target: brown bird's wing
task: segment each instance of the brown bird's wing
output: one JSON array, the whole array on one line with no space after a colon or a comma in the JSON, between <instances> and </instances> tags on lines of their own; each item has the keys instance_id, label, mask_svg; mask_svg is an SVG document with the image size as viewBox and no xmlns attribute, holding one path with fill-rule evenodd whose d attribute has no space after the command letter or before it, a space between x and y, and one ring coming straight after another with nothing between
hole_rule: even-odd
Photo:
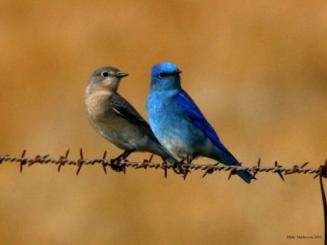
<instances>
[{"instance_id":1,"label":"brown bird's wing","mask_svg":"<svg viewBox=\"0 0 327 245\"><path fill-rule=\"evenodd\" d=\"M136 110L130 103L118 94L117 93L113 93L109 98L109 103L112 108L117 114L118 115L124 118L130 122L137 125L142 127L152 136L156 139L149 125Z\"/></svg>"},{"instance_id":2,"label":"brown bird's wing","mask_svg":"<svg viewBox=\"0 0 327 245\"><path fill-rule=\"evenodd\" d=\"M178 163L178 161L172 157L162 145L161 145L151 129L149 125L136 110L130 103L118 94L117 93L113 93L109 98L109 103L112 108L116 113L119 117L120 116L130 122L142 128L147 135L153 140L153 143L156 143L156 148L157 150L155 154L157 154L161 156L165 159L170 163L174 165Z\"/></svg>"}]
</instances>

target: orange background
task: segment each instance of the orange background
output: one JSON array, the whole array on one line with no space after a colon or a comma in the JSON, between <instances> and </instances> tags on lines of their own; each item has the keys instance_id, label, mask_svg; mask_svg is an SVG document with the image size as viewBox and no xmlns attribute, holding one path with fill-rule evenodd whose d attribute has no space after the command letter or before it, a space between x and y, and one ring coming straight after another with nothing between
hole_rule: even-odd
<instances>
[{"instance_id":1,"label":"orange background","mask_svg":"<svg viewBox=\"0 0 327 245\"><path fill-rule=\"evenodd\" d=\"M28 155L41 154L62 155L68 147L73 152L71 157L77 157L79 148L83 147L87 158L99 157L106 148L114 156L121 152L96 134L88 122L83 102L85 82L96 67L111 64L131 74L121 82L120 92L146 117L145 102L149 87L149 69L153 64L163 61L176 62L182 70L183 86L198 104L230 150L240 160L250 166L261 156L265 165L272 165L274 159L290 165L310 161L312 167L322 164L327 156L327 95L327 1L149 1L46 1L0 1L0 107L1 111L0 154L18 154L26 147ZM290 175L284 184L277 175L261 174L255 183L248 186L235 177L227 181L227 173L217 173L202 180L200 172L190 174L186 181L170 173L168 179L164 179L161 171L148 170L128 171L126 176L111 172L106 176L100 167L84 167L77 178L73 167L65 167L59 175L54 166L34 166L19 173L17 164L2 164L0 170L0 244L288 244L322 244L322 239L288 240L286 235L323 235L322 205L317 181L313 181L311 176ZM149 154L134 154L130 160L143 160ZM198 162L211 162L200 158Z\"/></svg>"}]
</instances>

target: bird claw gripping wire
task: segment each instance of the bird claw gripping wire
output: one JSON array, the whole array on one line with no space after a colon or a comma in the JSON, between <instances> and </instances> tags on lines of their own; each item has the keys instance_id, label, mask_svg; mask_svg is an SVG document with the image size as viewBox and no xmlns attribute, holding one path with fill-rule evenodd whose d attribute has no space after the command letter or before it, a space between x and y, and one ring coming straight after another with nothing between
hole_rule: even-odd
<instances>
[{"instance_id":1,"label":"bird claw gripping wire","mask_svg":"<svg viewBox=\"0 0 327 245\"><path fill-rule=\"evenodd\" d=\"M117 172L124 172L124 173L126 172L126 168L124 164L122 164L122 159L113 159L110 161L110 165L111 169Z\"/></svg>"},{"instance_id":2,"label":"bird claw gripping wire","mask_svg":"<svg viewBox=\"0 0 327 245\"><path fill-rule=\"evenodd\" d=\"M126 164L125 162L126 158L134 151L126 151L122 153L122 154L115 158L110 161L110 165L111 169L117 172L123 172L125 175L126 171Z\"/></svg>"},{"instance_id":3,"label":"bird claw gripping wire","mask_svg":"<svg viewBox=\"0 0 327 245\"><path fill-rule=\"evenodd\" d=\"M187 176L191 171L190 170L190 163L185 163L183 159L181 162L174 162L176 163L172 164L172 168L175 173L179 175L182 175L185 180Z\"/></svg>"}]
</instances>

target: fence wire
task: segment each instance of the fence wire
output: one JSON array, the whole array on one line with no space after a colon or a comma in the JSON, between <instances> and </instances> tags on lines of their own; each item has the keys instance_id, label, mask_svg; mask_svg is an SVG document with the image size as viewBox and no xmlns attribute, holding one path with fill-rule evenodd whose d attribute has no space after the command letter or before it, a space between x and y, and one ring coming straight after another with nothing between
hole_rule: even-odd
<instances>
[{"instance_id":1,"label":"fence wire","mask_svg":"<svg viewBox=\"0 0 327 245\"><path fill-rule=\"evenodd\" d=\"M100 165L102 168L105 174L107 174L107 169L109 168L114 171L121 171L125 173L127 168L132 169L149 169L164 170L164 176L167 177L168 170L173 168L172 165L166 162L156 163L152 162L153 158L152 154L149 159L145 159L141 162L134 162L125 158L119 159L112 158L114 159L107 158L107 150L100 157L91 159L85 159L84 154L82 149L80 149L78 159L70 159L69 156L70 151L68 150L62 155L58 157L52 157L49 155L37 155L30 157L26 157L26 149L19 155L15 156L6 154L7 155L0 155L0 165L6 163L19 163L20 172L22 172L25 166L29 167L35 164L39 164L56 165L58 173L65 165L77 166L76 174L78 175L84 165ZM302 163L302 164L289 166L287 167L283 166L276 160L272 166L261 166L261 159L259 158L257 162L251 167L241 165L235 166L227 166L219 163L209 164L199 164L182 162L181 165L182 169L186 170L183 176L184 180L188 174L193 171L200 171L203 173L202 177L206 177L208 174L212 174L216 172L225 171L229 172L229 176L228 179L238 171L243 170L252 171L254 178L260 173L270 173L277 174L285 182L285 176L293 174L309 175L313 175L315 178L319 176L320 190L323 204L324 222L324 244L327 244L326 238L327 232L327 202L323 182L323 178L327 178L327 161L318 167L312 168L308 167L309 162Z\"/></svg>"},{"instance_id":2,"label":"fence wire","mask_svg":"<svg viewBox=\"0 0 327 245\"><path fill-rule=\"evenodd\" d=\"M100 157L91 159L85 159L84 154L82 149L79 150L79 158L75 159L70 159L69 156L70 151L68 150L62 155L58 157L52 157L48 154L44 155L37 155L30 157L26 157L26 149L19 155L15 156L7 154L5 155L0 155L0 164L7 163L5 162L19 163L21 173L26 165L29 167L35 164L49 164L56 165L59 172L63 166L68 165L76 166L77 168L76 174L79 174L83 165L101 165L105 173L107 173L107 167L111 167L113 169L117 169L118 166L125 172L127 168L136 169L158 169L167 170L172 168L171 164L165 162L157 163L152 162L153 158L152 154L149 159L145 159L141 162L134 162L125 158L121 159L113 159L107 158L107 150ZM285 180L284 175L299 174L309 174L314 175L315 178L321 175L327 178L327 168L323 168L327 163L327 159L324 164L319 167L311 168L307 167L309 161L298 165L288 166L287 167L283 166L277 161L274 162L273 166L261 166L261 159L259 159L252 167L242 165L242 163L237 166L228 166L220 164L219 162L211 164L186 163L186 162L181 163L182 168L190 171L188 172L197 171L203 171L203 177L214 172L225 171L230 172L230 176L241 170L247 170L252 172L256 175L259 173L271 173L278 174L284 182Z\"/></svg>"}]
</instances>

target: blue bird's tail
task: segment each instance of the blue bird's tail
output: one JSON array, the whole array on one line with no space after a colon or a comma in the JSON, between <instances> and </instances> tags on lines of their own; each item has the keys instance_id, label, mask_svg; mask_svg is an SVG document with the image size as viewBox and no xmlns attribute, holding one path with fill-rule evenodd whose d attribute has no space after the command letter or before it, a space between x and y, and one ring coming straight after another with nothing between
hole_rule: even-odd
<instances>
[{"instance_id":1,"label":"blue bird's tail","mask_svg":"<svg viewBox=\"0 0 327 245\"><path fill-rule=\"evenodd\" d=\"M253 178L254 178L252 173L246 170L240 170L235 173L240 176L245 182L250 183Z\"/></svg>"},{"instance_id":2,"label":"blue bird's tail","mask_svg":"<svg viewBox=\"0 0 327 245\"><path fill-rule=\"evenodd\" d=\"M240 164L238 160L226 149L225 150L227 154L221 155L223 154L219 154L215 159L220 162L226 165L233 166L239 166ZM249 182L250 184L252 179L255 179L254 175L251 171L247 170L239 170L234 173L236 174L242 178L245 182L249 184Z\"/></svg>"}]
</instances>

